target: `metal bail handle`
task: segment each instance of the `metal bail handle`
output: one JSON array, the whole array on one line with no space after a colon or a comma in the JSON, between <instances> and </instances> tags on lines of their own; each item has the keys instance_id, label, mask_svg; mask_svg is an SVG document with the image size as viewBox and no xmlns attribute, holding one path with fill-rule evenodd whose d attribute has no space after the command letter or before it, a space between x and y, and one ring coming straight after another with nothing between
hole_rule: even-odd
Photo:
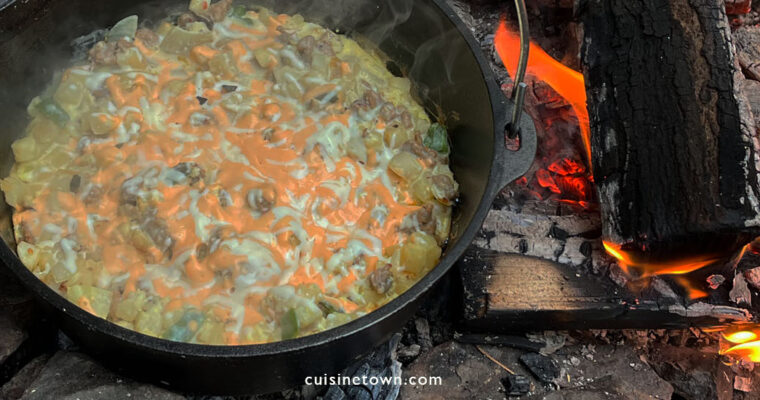
<instances>
[{"instance_id":1,"label":"metal bail handle","mask_svg":"<svg viewBox=\"0 0 760 400\"><path fill-rule=\"evenodd\" d=\"M528 86L524 81L528 60L530 47L528 17L526 6L524 0L515 0L515 4L517 13L520 35L520 53L517 71L514 77L514 87L512 95L512 99L514 106L512 113L511 120L506 129L508 139L515 139L519 133L520 119L523 111L525 92Z\"/></svg>"}]
</instances>

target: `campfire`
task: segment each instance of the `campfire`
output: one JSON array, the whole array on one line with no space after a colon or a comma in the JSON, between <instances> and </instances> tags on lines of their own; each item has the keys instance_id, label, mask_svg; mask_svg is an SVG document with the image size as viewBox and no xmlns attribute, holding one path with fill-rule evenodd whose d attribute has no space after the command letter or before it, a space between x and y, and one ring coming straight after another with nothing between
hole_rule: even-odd
<instances>
[{"instance_id":1,"label":"campfire","mask_svg":"<svg viewBox=\"0 0 760 400\"><path fill-rule=\"evenodd\" d=\"M596 273L607 274L633 295L633 303L656 301L658 295L678 293L685 308L699 306L713 309L712 321L697 323L706 329L722 331L721 354L760 363L760 325L755 324L760 310L751 308L752 298L744 278L745 270L755 262L744 257L750 247L747 243L756 231L751 220L757 211L739 206L735 210L749 222L731 221L726 231L712 233L713 222L709 218L720 220L723 210L702 209L708 220L696 215L670 217L668 213L678 214L680 210L666 208L683 202L688 210L691 198L711 190L708 184L694 184L701 176L677 175L641 168L628 173L625 162L657 162L652 157L673 155L672 151L689 151L690 146L708 143L689 143L689 133L673 127L669 132L652 125L653 135L674 134L678 149L671 149L663 142L652 140L666 147L663 152L636 146L645 140L614 133L614 129L630 122L642 122L642 116L620 114L622 108L632 104L615 104L611 110L606 97L611 93L598 93L587 100L587 87L581 67L594 84L616 84L610 75L626 73L593 59L576 60L571 53L579 47L572 46L563 54L561 45L554 49L564 62L559 61L535 42L531 41L527 72L529 92L526 110L537 122L539 134L539 152L531 170L514 184L504 200L509 209L518 210L491 227L522 236L515 247L512 241L495 245L488 238L486 248L513 248L511 252L551 259L572 266L591 264ZM587 255L582 262L561 254L541 237L525 238L520 219L552 219L552 228L562 220L566 226L578 226L589 220L603 233L593 242L594 251L586 248ZM520 33L502 18L494 35L493 44L508 75L514 76L520 51ZM721 145L731 140L751 157L755 157L755 143L721 132ZM749 199L756 189L757 169L748 168L746 187L734 193ZM616 185L642 185L638 190L667 193L648 198L648 194L632 193L637 197L625 198L624 190ZM598 49L587 42L584 52L611 50L622 43L611 44L587 32L586 36L602 42ZM746 13L749 2L727 2L728 12L735 14ZM610 141L627 140L628 153L610 151ZM726 163L720 156L696 152L697 161L710 163L711 158ZM609 24L601 14L588 17L587 24ZM480 308L474 320L487 320L490 310ZM642 214L655 213L661 221L643 221ZM647 136L646 129L635 131L626 126L628 135ZM593 133L589 121L589 109L597 113ZM725 318L726 306L739 312L733 318ZM491 301L499 295L487 286L484 291ZM507 94L512 91L512 81L506 81L502 87ZM599 167L596 176L601 178L601 187L595 183L594 166ZM705 179L723 179L721 170ZM512 307L493 301L488 307ZM623 68L646 67L645 60L641 63ZM630 120L608 121L613 115ZM647 174L658 182L643 182ZM720 199L728 204L733 200L724 195ZM749 117L740 113L736 121ZM747 293L738 293L742 286ZM682 161L673 162L676 168Z\"/></svg>"}]
</instances>

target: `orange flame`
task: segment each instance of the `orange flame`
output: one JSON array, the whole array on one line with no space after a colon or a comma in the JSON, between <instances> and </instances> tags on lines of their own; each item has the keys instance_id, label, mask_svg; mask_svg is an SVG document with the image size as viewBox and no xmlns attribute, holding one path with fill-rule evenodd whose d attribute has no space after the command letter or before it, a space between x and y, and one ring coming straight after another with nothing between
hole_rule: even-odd
<instances>
[{"instance_id":1,"label":"orange flame","mask_svg":"<svg viewBox=\"0 0 760 400\"><path fill-rule=\"evenodd\" d=\"M690 273L718 261L718 258L709 256L702 256L660 263L643 261L638 259L630 253L622 250L621 246L607 241L603 241L603 246L609 255L617 259L626 271L630 267L635 267L642 272L642 277L657 275L680 275Z\"/></svg>"},{"instance_id":2,"label":"orange flame","mask_svg":"<svg viewBox=\"0 0 760 400\"><path fill-rule=\"evenodd\" d=\"M639 259L631 253L622 250L621 246L607 241L603 241L603 246L607 253L617 260L622 269L629 275L631 275L631 268L635 268L639 273L638 278L642 279L653 276L660 275L681 275L690 273L714 263L719 259L709 256L703 256L665 262L650 262ZM703 290L698 288L688 279L684 277L676 277L675 281L685 289L690 300L707 297L708 293Z\"/></svg>"},{"instance_id":3,"label":"orange flame","mask_svg":"<svg viewBox=\"0 0 760 400\"><path fill-rule=\"evenodd\" d=\"M539 78L544 81L550 86L561 96L569 102L579 121L584 146L589 166L591 159L591 151L589 117L586 104L586 95L584 79L582 74L569 68L553 58L537 45L531 41L526 74ZM520 39L518 33L508 30L505 21L501 20L494 39L496 50L510 75L515 77L520 51Z\"/></svg>"},{"instance_id":4,"label":"orange flame","mask_svg":"<svg viewBox=\"0 0 760 400\"><path fill-rule=\"evenodd\" d=\"M730 355L747 359L753 362L760 362L760 341L759 337L760 331L760 326L743 327L722 333L722 338L732 344L718 352L723 355Z\"/></svg>"}]
</instances>

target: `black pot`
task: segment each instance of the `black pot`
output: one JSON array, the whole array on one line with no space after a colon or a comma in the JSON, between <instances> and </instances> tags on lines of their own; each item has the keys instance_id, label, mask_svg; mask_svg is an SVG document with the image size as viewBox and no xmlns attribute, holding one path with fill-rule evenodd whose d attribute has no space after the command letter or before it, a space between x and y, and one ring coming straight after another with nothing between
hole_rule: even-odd
<instances>
[{"instance_id":1,"label":"black pot","mask_svg":"<svg viewBox=\"0 0 760 400\"><path fill-rule=\"evenodd\" d=\"M282 12L303 14L306 19L374 42L392 61L391 70L404 71L414 82L416 91L428 110L443 110L452 139L451 165L461 189L462 201L455 211L450 242L439 264L417 284L394 300L372 313L337 328L309 336L270 344L239 346L215 346L181 343L146 336L95 317L70 303L35 277L17 258L11 224L11 208L3 203L0 213L0 256L8 268L36 295L69 335L87 351L107 365L128 375L185 391L222 394L263 393L303 384L305 376L335 373L386 339L412 316L421 298L451 267L463 253L479 229L496 195L508 183L525 173L534 158L536 143L535 128L527 116L521 122L521 147L517 152L505 149L504 128L512 106L502 95L475 40L444 0L302 0L272 1L257 2ZM25 110L30 99L44 89L54 71L66 65L72 54L71 40L97 29L110 26L125 16L137 13L142 20L158 21L169 11L186 9L187 1L30 0L7 4L0 14L0 116L4 124L0 145L3 163L0 173L6 176L12 163L11 142L21 134L28 121Z\"/></svg>"}]
</instances>

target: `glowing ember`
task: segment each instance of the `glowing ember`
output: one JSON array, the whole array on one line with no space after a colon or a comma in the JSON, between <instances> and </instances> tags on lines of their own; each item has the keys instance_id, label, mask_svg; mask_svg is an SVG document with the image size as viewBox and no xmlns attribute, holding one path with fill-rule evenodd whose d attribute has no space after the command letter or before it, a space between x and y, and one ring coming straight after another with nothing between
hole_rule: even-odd
<instances>
[{"instance_id":1,"label":"glowing ember","mask_svg":"<svg viewBox=\"0 0 760 400\"><path fill-rule=\"evenodd\" d=\"M539 78L550 86L561 96L570 103L579 121L581 131L587 159L590 166L591 154L589 118L586 106L586 95L584 79L582 74L569 68L553 58L536 44L531 42L526 74ZM516 73L520 50L519 34L507 29L506 22L502 20L497 30L494 41L497 52L512 77Z\"/></svg>"},{"instance_id":2,"label":"glowing ember","mask_svg":"<svg viewBox=\"0 0 760 400\"><path fill-rule=\"evenodd\" d=\"M760 362L760 340L757 339L760 332L760 326L743 327L726 331L722 333L722 338L731 344L720 350L720 354L730 355L741 358L744 358L754 362Z\"/></svg>"}]
</instances>

